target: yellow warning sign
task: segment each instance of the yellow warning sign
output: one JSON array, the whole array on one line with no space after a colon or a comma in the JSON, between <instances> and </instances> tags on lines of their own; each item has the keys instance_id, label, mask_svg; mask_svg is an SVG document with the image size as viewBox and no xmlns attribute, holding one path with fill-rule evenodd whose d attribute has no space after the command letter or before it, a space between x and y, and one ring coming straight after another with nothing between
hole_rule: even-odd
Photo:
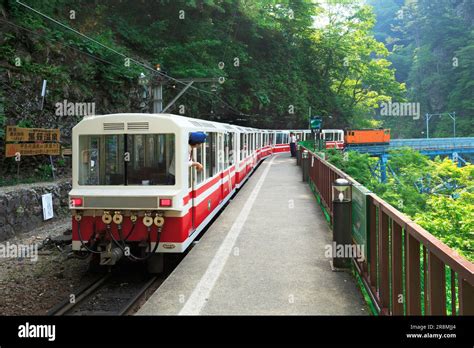
<instances>
[{"instance_id":1,"label":"yellow warning sign","mask_svg":"<svg viewBox=\"0 0 474 348\"><path fill-rule=\"evenodd\" d=\"M6 144L6 157L14 157L18 152L21 156L44 155L60 155L60 143L22 143L20 144Z\"/></svg>"},{"instance_id":2,"label":"yellow warning sign","mask_svg":"<svg viewBox=\"0 0 474 348\"><path fill-rule=\"evenodd\" d=\"M6 135L6 142L34 142L38 141L45 142L60 142L60 129L29 128L22 128L14 126L7 126Z\"/></svg>"}]
</instances>

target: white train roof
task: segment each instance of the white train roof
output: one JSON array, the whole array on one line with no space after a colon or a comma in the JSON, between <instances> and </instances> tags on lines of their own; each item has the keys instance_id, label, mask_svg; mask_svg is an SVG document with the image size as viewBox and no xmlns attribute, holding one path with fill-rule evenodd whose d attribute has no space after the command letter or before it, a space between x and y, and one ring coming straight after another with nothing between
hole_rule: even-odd
<instances>
[{"instance_id":1,"label":"white train roof","mask_svg":"<svg viewBox=\"0 0 474 348\"><path fill-rule=\"evenodd\" d=\"M281 130L259 129L234 125L194 118L178 115L165 113L161 114L139 113L118 113L114 114L110 114L89 116L84 117L76 126L79 128L86 125L97 125L102 127L104 123L111 122L150 122L162 120L172 121L176 126L186 128L209 132L218 130L223 131L230 131L246 133L277 132L290 132L290 130ZM310 132L310 130L294 130L294 132Z\"/></svg>"}]
</instances>

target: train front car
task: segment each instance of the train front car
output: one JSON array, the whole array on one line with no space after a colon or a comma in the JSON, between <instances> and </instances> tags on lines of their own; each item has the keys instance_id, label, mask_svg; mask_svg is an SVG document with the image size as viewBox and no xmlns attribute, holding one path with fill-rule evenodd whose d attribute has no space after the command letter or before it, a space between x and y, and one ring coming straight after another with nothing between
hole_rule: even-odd
<instances>
[{"instance_id":1,"label":"train front car","mask_svg":"<svg viewBox=\"0 0 474 348\"><path fill-rule=\"evenodd\" d=\"M163 114L117 114L86 117L73 128L73 177L72 189L69 194L71 211L73 216L72 248L76 253L83 254L93 253L92 263L100 265L114 265L119 259L126 257L134 261L146 261L153 273L161 272L163 265L163 252L183 252L192 241L191 235L194 231L189 179L188 173L189 149L188 142L189 132L198 129L183 117ZM210 130L199 127L200 132Z\"/></svg>"}]
</instances>

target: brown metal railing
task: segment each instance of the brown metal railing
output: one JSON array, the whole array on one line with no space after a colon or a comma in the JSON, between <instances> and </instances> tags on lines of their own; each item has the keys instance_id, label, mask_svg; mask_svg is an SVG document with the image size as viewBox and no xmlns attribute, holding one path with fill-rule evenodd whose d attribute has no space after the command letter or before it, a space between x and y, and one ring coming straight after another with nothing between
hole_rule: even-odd
<instances>
[{"instance_id":1,"label":"brown metal railing","mask_svg":"<svg viewBox=\"0 0 474 348\"><path fill-rule=\"evenodd\" d=\"M446 315L448 312L453 315L474 315L474 264L466 260L423 228L412 221L408 217L374 194L369 194L369 213L367 245L370 251L368 259L361 262L354 259L354 265L379 314L388 315ZM309 177L321 199L322 204L332 218L331 184L338 178L345 178L353 184L359 184L352 178L309 150Z\"/></svg>"}]
</instances>

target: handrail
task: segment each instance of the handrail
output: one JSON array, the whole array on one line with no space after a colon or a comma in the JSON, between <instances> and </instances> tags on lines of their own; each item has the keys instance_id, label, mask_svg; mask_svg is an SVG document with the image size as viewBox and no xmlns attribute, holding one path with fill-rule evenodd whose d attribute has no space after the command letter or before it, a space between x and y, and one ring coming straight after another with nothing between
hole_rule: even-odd
<instances>
[{"instance_id":1,"label":"handrail","mask_svg":"<svg viewBox=\"0 0 474 348\"><path fill-rule=\"evenodd\" d=\"M367 244L371 251L367 260L360 262L354 259L354 265L380 314L405 315L419 315L423 314L446 315L448 310L454 315L474 314L474 265L391 205L373 193L368 193L369 221L366 221L368 237ZM332 183L338 178L345 178L354 185L362 185L341 170L303 146L299 148L309 151L309 178L321 199L321 203L327 210L332 221L332 208L331 195Z\"/></svg>"}]
</instances>

